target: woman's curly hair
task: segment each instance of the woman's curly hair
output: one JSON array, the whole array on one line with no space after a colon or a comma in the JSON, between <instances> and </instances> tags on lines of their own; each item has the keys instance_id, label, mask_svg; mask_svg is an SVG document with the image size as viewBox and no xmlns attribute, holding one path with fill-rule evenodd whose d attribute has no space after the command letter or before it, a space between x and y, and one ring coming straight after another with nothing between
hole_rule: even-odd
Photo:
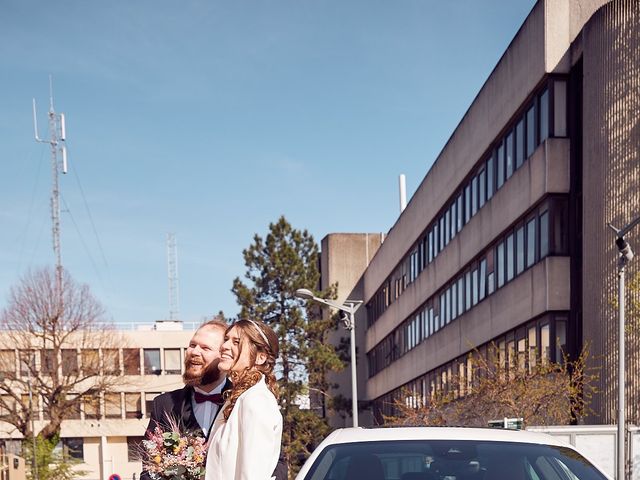
<instances>
[{"instance_id":1,"label":"woman's curly hair","mask_svg":"<svg viewBox=\"0 0 640 480\"><path fill-rule=\"evenodd\" d=\"M239 396L252 386L258 383L263 375L268 388L278 400L279 390L274 371L276 361L279 352L278 339L273 329L261 321L240 319L227 328L225 335L234 327L238 329L241 340L240 353L244 347L249 349L250 366L240 371L232 370L228 376L232 384L232 388L223 394L228 402L223 411L225 422L229 417ZM266 361L260 365L255 364L258 352L266 354ZM266 343L262 333L268 341ZM247 341L243 342L246 337Z\"/></svg>"}]
</instances>

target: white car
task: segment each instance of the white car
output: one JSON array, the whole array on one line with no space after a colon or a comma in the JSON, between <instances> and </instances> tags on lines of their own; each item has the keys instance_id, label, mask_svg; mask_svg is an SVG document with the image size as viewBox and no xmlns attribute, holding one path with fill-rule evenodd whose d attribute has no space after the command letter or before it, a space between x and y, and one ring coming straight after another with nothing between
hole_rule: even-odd
<instances>
[{"instance_id":1,"label":"white car","mask_svg":"<svg viewBox=\"0 0 640 480\"><path fill-rule=\"evenodd\" d=\"M330 434L314 451L297 475L296 480L612 480L608 476L586 459L572 447L547 434L522 431L494 429L445 427L399 427L366 429L360 428L339 429Z\"/></svg>"}]
</instances>

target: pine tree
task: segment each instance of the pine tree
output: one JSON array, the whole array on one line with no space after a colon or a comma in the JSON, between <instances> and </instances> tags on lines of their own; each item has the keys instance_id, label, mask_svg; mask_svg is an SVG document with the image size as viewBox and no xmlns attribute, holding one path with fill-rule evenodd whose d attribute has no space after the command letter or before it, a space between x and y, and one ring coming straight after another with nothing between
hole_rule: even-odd
<instances>
[{"instance_id":1,"label":"pine tree","mask_svg":"<svg viewBox=\"0 0 640 480\"><path fill-rule=\"evenodd\" d=\"M232 289L241 308L239 318L258 318L273 327L279 338L280 354L278 365L281 391L280 402L284 421L283 432L283 450L288 463L290 476L294 476L308 455L330 429L325 419L312 410L300 407L301 399L307 396L324 399L330 386L326 379L326 372L345 368L334 348L326 341L329 331L337 325L331 317L323 319L317 306L296 298L295 293L298 288L312 289L320 298L335 298L336 285L323 291L317 290L320 282L318 245L308 232L294 229L283 216L278 221L269 225L269 232L265 239L256 234L252 244L242 252L246 268L245 279L235 278Z\"/></svg>"}]
</instances>

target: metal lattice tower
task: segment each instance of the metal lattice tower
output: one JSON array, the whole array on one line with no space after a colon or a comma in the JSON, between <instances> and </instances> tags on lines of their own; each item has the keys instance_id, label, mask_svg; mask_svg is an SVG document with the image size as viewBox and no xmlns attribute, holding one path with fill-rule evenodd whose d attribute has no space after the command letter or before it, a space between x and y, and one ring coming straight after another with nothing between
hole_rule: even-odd
<instances>
[{"instance_id":1,"label":"metal lattice tower","mask_svg":"<svg viewBox=\"0 0 640 480\"><path fill-rule=\"evenodd\" d=\"M174 233L167 233L167 247L168 269L169 299L169 320L179 320L179 302L178 279L177 245L175 235Z\"/></svg>"},{"instance_id":2,"label":"metal lattice tower","mask_svg":"<svg viewBox=\"0 0 640 480\"><path fill-rule=\"evenodd\" d=\"M42 143L46 143L50 144L51 158L52 180L51 207L52 229L53 248L56 261L56 288L59 304L59 311L62 312L63 305L62 300L62 280L63 270L61 256L60 223L59 180L59 169L63 174L67 174L67 155L65 143L66 138L65 123L65 118L63 113L57 114L54 109L53 100L52 79L49 75L50 91L50 106L48 114L49 135L49 139L41 139L38 133L35 98L33 102L34 132L36 141Z\"/></svg>"}]
</instances>

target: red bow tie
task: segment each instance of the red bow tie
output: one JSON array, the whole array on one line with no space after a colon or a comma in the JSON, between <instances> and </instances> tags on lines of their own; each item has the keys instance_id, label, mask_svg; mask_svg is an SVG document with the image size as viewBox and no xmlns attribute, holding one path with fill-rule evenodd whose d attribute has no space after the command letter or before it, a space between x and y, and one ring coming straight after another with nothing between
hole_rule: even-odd
<instances>
[{"instance_id":1,"label":"red bow tie","mask_svg":"<svg viewBox=\"0 0 640 480\"><path fill-rule=\"evenodd\" d=\"M219 406L223 404L224 400L222 394L218 393L210 395L204 394L194 390L194 399L198 404L203 403L207 401L214 403Z\"/></svg>"}]
</instances>

